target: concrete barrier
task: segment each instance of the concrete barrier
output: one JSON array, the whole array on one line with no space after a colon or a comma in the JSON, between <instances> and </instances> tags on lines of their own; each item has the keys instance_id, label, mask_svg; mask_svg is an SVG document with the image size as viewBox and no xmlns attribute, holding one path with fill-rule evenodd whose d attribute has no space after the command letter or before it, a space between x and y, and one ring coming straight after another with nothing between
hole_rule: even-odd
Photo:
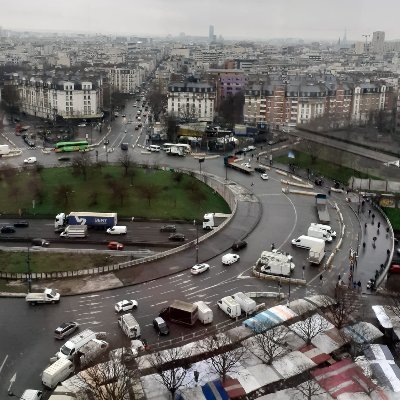
<instances>
[{"instance_id":1,"label":"concrete barrier","mask_svg":"<svg viewBox=\"0 0 400 400\"><path fill-rule=\"evenodd\" d=\"M313 189L313 186L309 184L300 183L296 182L289 181L282 179L281 178L281 182L286 185L288 185L300 187L304 188Z\"/></svg>"},{"instance_id":2,"label":"concrete barrier","mask_svg":"<svg viewBox=\"0 0 400 400\"><path fill-rule=\"evenodd\" d=\"M266 274L258 272L254 269L256 268L254 266L252 271L253 275L260 279L268 280L277 281L281 283L295 284L302 285L306 285L306 280L293 278L290 278Z\"/></svg>"}]
</instances>

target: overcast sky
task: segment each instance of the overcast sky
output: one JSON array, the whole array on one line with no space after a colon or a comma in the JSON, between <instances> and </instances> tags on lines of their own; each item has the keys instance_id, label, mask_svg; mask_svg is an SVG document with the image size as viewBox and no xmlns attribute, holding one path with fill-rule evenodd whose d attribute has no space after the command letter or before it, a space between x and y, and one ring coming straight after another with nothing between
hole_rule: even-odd
<instances>
[{"instance_id":1,"label":"overcast sky","mask_svg":"<svg viewBox=\"0 0 400 400\"><path fill-rule=\"evenodd\" d=\"M0 25L3 29L22 30L27 31L32 30L69 31L142 35L178 35L183 31L186 35L207 36L209 25L214 25L214 31L217 36L221 35L225 38L264 39L292 37L308 39L335 40L343 36L346 27L348 40L366 40L361 36L377 30L385 31L387 40L400 39L400 1L393 0L233 0L55 0L1 0Z\"/></svg>"}]
</instances>

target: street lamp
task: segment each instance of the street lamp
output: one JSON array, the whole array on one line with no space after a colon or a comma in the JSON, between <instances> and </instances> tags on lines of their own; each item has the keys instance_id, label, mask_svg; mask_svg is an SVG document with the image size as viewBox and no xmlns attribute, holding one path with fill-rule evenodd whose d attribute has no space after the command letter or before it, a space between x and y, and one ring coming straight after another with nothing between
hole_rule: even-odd
<instances>
[{"instance_id":1,"label":"street lamp","mask_svg":"<svg viewBox=\"0 0 400 400\"><path fill-rule=\"evenodd\" d=\"M27 266L27 275L28 289L28 293L31 293L32 276L31 272L30 263L30 247L28 244L27 253L27 261L26 259Z\"/></svg>"},{"instance_id":2,"label":"street lamp","mask_svg":"<svg viewBox=\"0 0 400 400\"><path fill-rule=\"evenodd\" d=\"M198 264L199 260L199 238L198 229L198 225L196 220L193 220L193 225L197 226L196 227L196 264Z\"/></svg>"}]
</instances>

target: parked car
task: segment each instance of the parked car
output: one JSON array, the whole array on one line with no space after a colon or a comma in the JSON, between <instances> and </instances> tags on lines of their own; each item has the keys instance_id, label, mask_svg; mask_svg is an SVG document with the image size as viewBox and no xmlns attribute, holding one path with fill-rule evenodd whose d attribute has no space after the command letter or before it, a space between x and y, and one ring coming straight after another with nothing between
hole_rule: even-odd
<instances>
[{"instance_id":1,"label":"parked car","mask_svg":"<svg viewBox=\"0 0 400 400\"><path fill-rule=\"evenodd\" d=\"M252 151L256 150L256 147L253 145L251 145L247 147L247 151Z\"/></svg>"},{"instance_id":2,"label":"parked car","mask_svg":"<svg viewBox=\"0 0 400 400\"><path fill-rule=\"evenodd\" d=\"M62 156L58 158L58 161L65 162L71 161L71 157L67 156Z\"/></svg>"},{"instance_id":3,"label":"parked car","mask_svg":"<svg viewBox=\"0 0 400 400\"><path fill-rule=\"evenodd\" d=\"M164 225L160 228L160 232L174 232L172 233L176 232L176 226L174 225Z\"/></svg>"},{"instance_id":4,"label":"parked car","mask_svg":"<svg viewBox=\"0 0 400 400\"><path fill-rule=\"evenodd\" d=\"M124 150L125 151L129 149L129 143L124 143L123 141L120 146L121 150Z\"/></svg>"},{"instance_id":5,"label":"parked car","mask_svg":"<svg viewBox=\"0 0 400 400\"><path fill-rule=\"evenodd\" d=\"M393 273L398 274L400 273L400 265L394 264L393 264L390 266L389 273Z\"/></svg>"},{"instance_id":6,"label":"parked car","mask_svg":"<svg viewBox=\"0 0 400 400\"><path fill-rule=\"evenodd\" d=\"M44 239L40 238L33 238L32 241L32 246L48 247L50 244L50 242Z\"/></svg>"},{"instance_id":7,"label":"parked car","mask_svg":"<svg viewBox=\"0 0 400 400\"><path fill-rule=\"evenodd\" d=\"M114 241L110 241L112 242L109 242L107 246L109 248L107 249L114 250L122 250L124 249L124 245L121 243Z\"/></svg>"},{"instance_id":8,"label":"parked car","mask_svg":"<svg viewBox=\"0 0 400 400\"><path fill-rule=\"evenodd\" d=\"M231 250L240 250L247 247L247 242L243 240L239 240L235 242L234 242L231 248L233 249Z\"/></svg>"},{"instance_id":9,"label":"parked car","mask_svg":"<svg viewBox=\"0 0 400 400\"><path fill-rule=\"evenodd\" d=\"M24 220L20 220L16 222L14 222L13 226L16 227L27 227L29 226L29 222Z\"/></svg>"},{"instance_id":10,"label":"parked car","mask_svg":"<svg viewBox=\"0 0 400 400\"><path fill-rule=\"evenodd\" d=\"M78 329L79 325L77 322L71 321L69 322L64 322L58 327L56 329L54 333L56 339L63 339L68 336L70 335Z\"/></svg>"},{"instance_id":11,"label":"parked car","mask_svg":"<svg viewBox=\"0 0 400 400\"><path fill-rule=\"evenodd\" d=\"M16 231L16 230L13 226L9 225L4 225L6 226L2 226L0 230L1 233L15 233Z\"/></svg>"},{"instance_id":12,"label":"parked car","mask_svg":"<svg viewBox=\"0 0 400 400\"><path fill-rule=\"evenodd\" d=\"M156 317L153 321L153 326L159 335L168 335L169 333L169 328L167 324L163 318L161 317Z\"/></svg>"},{"instance_id":13,"label":"parked car","mask_svg":"<svg viewBox=\"0 0 400 400\"><path fill-rule=\"evenodd\" d=\"M185 239L185 238L184 234L178 233L174 233L169 236L169 240L174 241L184 241Z\"/></svg>"},{"instance_id":14,"label":"parked car","mask_svg":"<svg viewBox=\"0 0 400 400\"><path fill-rule=\"evenodd\" d=\"M192 267L191 269L191 273L194 275L200 274L204 272L209 270L210 269L210 265L205 263L200 263L202 264L197 264Z\"/></svg>"},{"instance_id":15,"label":"parked car","mask_svg":"<svg viewBox=\"0 0 400 400\"><path fill-rule=\"evenodd\" d=\"M123 312L132 310L137 308L138 306L138 302L135 300L123 300L115 304L115 311L119 313L119 312Z\"/></svg>"},{"instance_id":16,"label":"parked car","mask_svg":"<svg viewBox=\"0 0 400 400\"><path fill-rule=\"evenodd\" d=\"M236 262L240 259L240 256L236 254L228 253L229 254L225 254L222 258L222 264L225 265L230 265Z\"/></svg>"},{"instance_id":17,"label":"parked car","mask_svg":"<svg viewBox=\"0 0 400 400\"><path fill-rule=\"evenodd\" d=\"M264 180L268 180L269 178L268 174L263 173L263 174L260 175L261 179Z\"/></svg>"}]
</instances>

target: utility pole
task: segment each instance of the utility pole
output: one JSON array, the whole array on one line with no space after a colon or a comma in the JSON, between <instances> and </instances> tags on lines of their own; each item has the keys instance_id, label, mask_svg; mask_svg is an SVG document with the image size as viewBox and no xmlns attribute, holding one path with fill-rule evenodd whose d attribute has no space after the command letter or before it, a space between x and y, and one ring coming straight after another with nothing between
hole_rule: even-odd
<instances>
[{"instance_id":1,"label":"utility pole","mask_svg":"<svg viewBox=\"0 0 400 400\"><path fill-rule=\"evenodd\" d=\"M28 293L31 293L32 275L31 276L30 259L30 248L28 244L27 255L27 275L28 275L27 279L28 283Z\"/></svg>"},{"instance_id":2,"label":"utility pole","mask_svg":"<svg viewBox=\"0 0 400 400\"><path fill-rule=\"evenodd\" d=\"M198 264L199 260L199 238L198 229L198 225L196 220L193 220L193 223L196 227L196 264Z\"/></svg>"}]
</instances>

